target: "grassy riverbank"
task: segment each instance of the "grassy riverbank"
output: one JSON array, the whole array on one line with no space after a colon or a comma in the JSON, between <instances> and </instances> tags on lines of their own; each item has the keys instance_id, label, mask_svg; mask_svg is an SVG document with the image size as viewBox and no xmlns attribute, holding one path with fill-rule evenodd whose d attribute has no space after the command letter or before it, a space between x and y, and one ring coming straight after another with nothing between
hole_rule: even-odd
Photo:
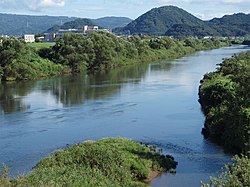
<instances>
[{"instance_id":1,"label":"grassy riverbank","mask_svg":"<svg viewBox=\"0 0 250 187\"><path fill-rule=\"evenodd\" d=\"M11 179L7 177L7 168L3 169L0 179L0 186L10 187L17 186L19 187L46 186L52 187L57 186L114 186L148 186L145 182L152 174L152 172L158 173L170 171L170 170L175 168L177 164L174 160L172 156L165 156L161 154L161 150L157 150L156 146L148 147L127 139L117 138L112 138L110 139L105 139L93 142L94 141L85 142L71 147L67 149L55 152L53 155L42 160L38 164L28 176L22 176L15 179Z\"/></svg>"},{"instance_id":2,"label":"grassy riverbank","mask_svg":"<svg viewBox=\"0 0 250 187\"><path fill-rule=\"evenodd\" d=\"M221 39L172 39L168 37L157 38L132 36L127 38L121 38L111 34L101 32L97 33L93 32L85 36L77 34L65 34L63 38L54 44L46 44L47 48L42 44L27 44L15 38L3 38L0 44L0 80L16 80L37 79L43 77L47 77L60 75L68 73L84 73L134 64L143 63L148 63L161 60L166 60L175 59L195 52L195 51L212 49L230 45L229 41Z\"/></svg>"}]
</instances>

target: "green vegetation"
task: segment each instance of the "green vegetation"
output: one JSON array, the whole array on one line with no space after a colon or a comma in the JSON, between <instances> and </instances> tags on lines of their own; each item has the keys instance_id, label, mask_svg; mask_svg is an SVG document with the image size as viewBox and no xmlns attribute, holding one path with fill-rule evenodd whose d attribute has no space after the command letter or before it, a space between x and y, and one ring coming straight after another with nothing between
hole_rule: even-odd
<instances>
[{"instance_id":1,"label":"green vegetation","mask_svg":"<svg viewBox=\"0 0 250 187\"><path fill-rule=\"evenodd\" d=\"M81 72L87 69L87 70L92 71L138 63L147 62L151 62L159 60L164 60L177 58L194 52L200 50L210 49L228 45L227 41L216 39L206 39L200 40L196 39L174 40L168 37L158 38L146 37L148 38L143 38L136 36L132 36L128 38L120 38L108 33L95 32L85 36L74 34L65 34L62 40L59 40L56 45L49 49L41 50L40 53L41 57L49 59L54 62L71 67L72 72Z\"/></svg>"},{"instance_id":2,"label":"green vegetation","mask_svg":"<svg viewBox=\"0 0 250 187\"><path fill-rule=\"evenodd\" d=\"M35 50L27 46L23 41L13 38L9 38L7 39L3 38L0 44L0 70L1 80L16 80L35 79L41 77L45 77L59 75L63 73L67 68L59 64L55 64L47 59L43 59L37 54Z\"/></svg>"},{"instance_id":3,"label":"green vegetation","mask_svg":"<svg viewBox=\"0 0 250 187\"><path fill-rule=\"evenodd\" d=\"M207 24L216 30L221 34L221 36L229 37L238 36L250 36L250 14L238 13L239 14L227 15L226 15L221 18L215 18L207 22Z\"/></svg>"},{"instance_id":4,"label":"green vegetation","mask_svg":"<svg viewBox=\"0 0 250 187\"><path fill-rule=\"evenodd\" d=\"M61 29L83 29L84 24L85 25L94 26L95 24L91 19L83 18L77 18L77 19L67 22L60 26L59 25L55 25L47 30L46 32L53 33L53 32L57 32Z\"/></svg>"},{"instance_id":5,"label":"green vegetation","mask_svg":"<svg viewBox=\"0 0 250 187\"><path fill-rule=\"evenodd\" d=\"M12 80L35 79L40 77L44 77L57 75L71 72L74 73L90 71L97 71L122 66L139 63L173 59L192 53L199 50L204 50L216 48L223 46L229 45L228 40L212 39L189 39L175 40L167 37L157 38L148 37L144 38L136 36L132 36L128 38L120 38L111 34L103 32L94 32L87 35L68 33L55 44L46 44L41 43L35 44L26 44L14 38L4 39L0 46L0 64L1 80Z\"/></svg>"},{"instance_id":6,"label":"green vegetation","mask_svg":"<svg viewBox=\"0 0 250 187\"><path fill-rule=\"evenodd\" d=\"M150 35L162 36L172 27L177 24L185 24L191 26L204 26L205 28L206 24L203 21L197 18L184 10L174 6L163 6L165 7L155 8L147 12L123 28L121 29L114 30L114 32L120 33L118 32L126 33L130 32L130 34L141 34L139 33Z\"/></svg>"},{"instance_id":7,"label":"green vegetation","mask_svg":"<svg viewBox=\"0 0 250 187\"><path fill-rule=\"evenodd\" d=\"M216 72L206 74L201 82L202 83L199 90L200 102L206 117L204 134L212 140L223 146L230 151L237 153L242 153L246 155L250 155L250 86L249 82L250 78L250 51L225 60L219 67Z\"/></svg>"},{"instance_id":8,"label":"green vegetation","mask_svg":"<svg viewBox=\"0 0 250 187\"><path fill-rule=\"evenodd\" d=\"M50 187L57 186L113 186L111 187L120 186L148 186L142 181L148 178L151 171L165 172L175 168L177 164L174 160L172 156L165 156L160 153L161 149L157 151L156 146L149 147L141 145L128 139L114 138L112 139L105 139L94 142L91 141L75 145L65 150L55 152L53 155L40 161L30 174L27 177L21 176L15 179L11 179L7 177L8 169L3 167L0 179L0 186L11 187L19 186L17 187L48 186Z\"/></svg>"},{"instance_id":9,"label":"green vegetation","mask_svg":"<svg viewBox=\"0 0 250 187\"><path fill-rule=\"evenodd\" d=\"M33 48L38 51L38 50L51 47L55 45L55 43L51 42L52 43L45 42L47 43L43 42L45 43L41 42L37 42L39 43L29 43L27 44L28 46Z\"/></svg>"},{"instance_id":10,"label":"green vegetation","mask_svg":"<svg viewBox=\"0 0 250 187\"><path fill-rule=\"evenodd\" d=\"M218 177L219 178L211 177L211 181L210 184L202 184L203 187L249 187L250 181L250 159L247 157L243 157L241 158L237 156L233 158L235 162L234 164L225 166L225 171L221 173Z\"/></svg>"},{"instance_id":11,"label":"green vegetation","mask_svg":"<svg viewBox=\"0 0 250 187\"><path fill-rule=\"evenodd\" d=\"M188 37L193 37L216 36L232 37L239 36L250 36L250 14L243 14L243 13L231 15L224 16L223 18L216 18L209 21L203 21L182 9L172 6L162 6L164 7L155 8L147 12L135 20L130 23L126 26L122 28L118 28L113 30L115 33L128 34L140 34L160 36Z\"/></svg>"},{"instance_id":12,"label":"green vegetation","mask_svg":"<svg viewBox=\"0 0 250 187\"><path fill-rule=\"evenodd\" d=\"M111 29L118 27L122 27L125 26L132 21L131 19L124 17L104 17L102 18L94 19L80 18L67 22L60 26L59 25L55 25L47 30L46 32L52 33L50 32L56 32L60 30L58 29L82 29L84 25L92 26L97 25L102 28L106 28Z\"/></svg>"},{"instance_id":13,"label":"green vegetation","mask_svg":"<svg viewBox=\"0 0 250 187\"><path fill-rule=\"evenodd\" d=\"M89 25L98 25L102 27L107 28L113 29L115 27L120 27L124 26L129 23L131 19L123 17L106 17L95 19L83 19L74 17L58 16L44 16L26 15L4 14L0 14L0 35L10 35L21 36L25 34L39 34L46 31L53 32L59 31L57 30L61 29L82 28L84 24Z\"/></svg>"}]
</instances>

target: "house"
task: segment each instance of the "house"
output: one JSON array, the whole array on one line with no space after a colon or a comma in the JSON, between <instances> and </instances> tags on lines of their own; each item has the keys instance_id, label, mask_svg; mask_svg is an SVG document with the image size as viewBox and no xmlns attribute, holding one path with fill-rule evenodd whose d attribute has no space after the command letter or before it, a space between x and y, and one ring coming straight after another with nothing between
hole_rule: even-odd
<instances>
[{"instance_id":1,"label":"house","mask_svg":"<svg viewBox=\"0 0 250 187\"><path fill-rule=\"evenodd\" d=\"M25 34L27 35L23 35L25 36L23 37L25 42L28 43L34 43L35 41L35 35L31 34Z\"/></svg>"}]
</instances>

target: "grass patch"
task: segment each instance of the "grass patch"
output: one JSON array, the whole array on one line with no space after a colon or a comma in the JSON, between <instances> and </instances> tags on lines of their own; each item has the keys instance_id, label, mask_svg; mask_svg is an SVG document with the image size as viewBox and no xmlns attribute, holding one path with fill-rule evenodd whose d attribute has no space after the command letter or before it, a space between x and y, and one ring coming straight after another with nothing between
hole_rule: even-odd
<instances>
[{"instance_id":1,"label":"grass patch","mask_svg":"<svg viewBox=\"0 0 250 187\"><path fill-rule=\"evenodd\" d=\"M119 186L148 186L143 181L149 177L151 171L156 171L165 172L170 170L176 168L177 162L175 162L172 156L167 156L160 154L161 150L157 150L155 146L151 147L145 146L127 139L117 138L110 138L97 141L90 141L75 145L65 150L57 151L51 156L41 160L29 175L16 178L17 179L9 179L6 174L8 170L4 167L0 181L0 186L4 186L8 187L13 186L50 186L48 187L57 186Z\"/></svg>"},{"instance_id":2,"label":"grass patch","mask_svg":"<svg viewBox=\"0 0 250 187\"><path fill-rule=\"evenodd\" d=\"M53 42L48 43L50 42L45 42L43 43L28 43L27 45L35 49L36 50L38 50L51 47L55 45L55 43Z\"/></svg>"}]
</instances>

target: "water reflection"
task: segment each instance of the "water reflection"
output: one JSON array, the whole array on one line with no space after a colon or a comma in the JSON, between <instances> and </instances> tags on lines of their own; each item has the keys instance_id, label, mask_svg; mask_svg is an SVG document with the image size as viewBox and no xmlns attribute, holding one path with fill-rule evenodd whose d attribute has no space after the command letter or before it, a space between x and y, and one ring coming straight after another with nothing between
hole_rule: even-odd
<instances>
[{"instance_id":1,"label":"water reflection","mask_svg":"<svg viewBox=\"0 0 250 187\"><path fill-rule=\"evenodd\" d=\"M2 114L12 113L17 112L23 112L31 108L32 103L25 102L24 97L31 94L36 94L38 93L47 95L50 101L52 98L59 105L61 104L65 107L67 107L84 104L87 100L92 100L106 97L110 96L119 92L123 85L128 83L132 84L136 84L141 81L147 72L148 66L144 64L136 67L129 66L131 67L120 68L112 71L100 72L95 74L87 75L78 75L59 77L46 80L38 81L32 81L12 83L4 83L0 84L0 109Z\"/></svg>"},{"instance_id":2,"label":"water reflection","mask_svg":"<svg viewBox=\"0 0 250 187\"><path fill-rule=\"evenodd\" d=\"M28 95L31 92L35 85L35 82L30 81L30 82L10 83L4 83L0 84L0 113L6 113L21 112L26 110L30 108L30 105L25 103L23 100L23 97Z\"/></svg>"}]
</instances>

